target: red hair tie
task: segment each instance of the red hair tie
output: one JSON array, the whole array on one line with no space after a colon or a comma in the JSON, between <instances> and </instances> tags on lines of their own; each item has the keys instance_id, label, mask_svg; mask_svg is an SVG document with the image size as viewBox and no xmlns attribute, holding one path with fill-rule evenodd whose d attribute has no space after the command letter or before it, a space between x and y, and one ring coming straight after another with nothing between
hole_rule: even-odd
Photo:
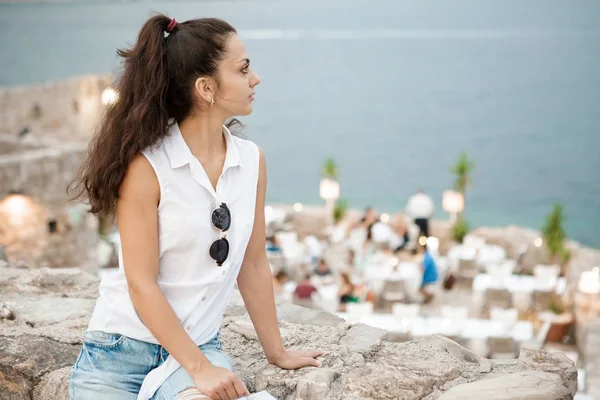
<instances>
[{"instance_id":1,"label":"red hair tie","mask_svg":"<svg viewBox=\"0 0 600 400\"><path fill-rule=\"evenodd\" d=\"M172 18L166 29L167 32L170 33L172 32L175 27L178 23L175 18Z\"/></svg>"}]
</instances>

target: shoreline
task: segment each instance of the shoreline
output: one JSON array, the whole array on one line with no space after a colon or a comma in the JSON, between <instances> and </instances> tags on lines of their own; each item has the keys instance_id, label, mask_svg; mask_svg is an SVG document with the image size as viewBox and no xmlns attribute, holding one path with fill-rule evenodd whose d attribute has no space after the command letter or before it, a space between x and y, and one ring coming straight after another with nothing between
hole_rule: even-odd
<instances>
[{"instance_id":1,"label":"shoreline","mask_svg":"<svg viewBox=\"0 0 600 400\"><path fill-rule=\"evenodd\" d=\"M541 228L517 223L495 224L486 223L480 224L472 224L470 221L470 227L469 234L478 230L489 229L503 229L514 228L521 230L532 232L536 232L541 238L542 234ZM302 203L303 210L295 213L300 214L305 213L312 214L323 214L325 211L325 206L316 204ZM565 239L566 243L583 248L600 251L600 247L595 247L574 238L568 235ZM294 212L294 204L282 202L275 202L271 203L267 201L266 206L284 210L290 214ZM362 209L350 207L345 212L352 214L352 218L357 218L364 213ZM436 214L429 222L436 224L449 224L449 218L441 218ZM393 213L380 212L377 207L373 207L378 214L387 214L392 217L399 213L404 214L403 210L399 210ZM468 216L467 212L467 221L469 221Z\"/></svg>"}]
</instances>

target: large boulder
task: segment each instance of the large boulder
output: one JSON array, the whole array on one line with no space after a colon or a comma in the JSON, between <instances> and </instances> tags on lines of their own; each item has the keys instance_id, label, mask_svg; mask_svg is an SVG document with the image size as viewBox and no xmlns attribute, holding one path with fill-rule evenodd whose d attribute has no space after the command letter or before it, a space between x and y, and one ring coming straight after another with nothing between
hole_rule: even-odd
<instances>
[{"instance_id":1,"label":"large boulder","mask_svg":"<svg viewBox=\"0 0 600 400\"><path fill-rule=\"evenodd\" d=\"M387 340L388 332L360 324L350 326L336 316L288 304L278 305L278 317L283 344L290 349L317 348L325 350L321 367L310 367L295 371L283 370L267 362L255 331L239 293L235 292L225 316L221 333L224 349L232 357L234 370L252 391L266 390L278 399L330 399L334 400L373 399L444 399L483 398L487 400L516 398L549 400L570 398L575 394L577 374L574 366L566 357L539 350L524 350L519 359L509 361L480 359L470 351L443 336L430 336L404 343L394 343ZM91 311L98 282L96 278L78 269L61 270L53 269L36 270L5 268L0 278L3 306L10 310L13 317L0 320L0 399L67 400L70 368L76 360Z\"/></svg>"}]
</instances>

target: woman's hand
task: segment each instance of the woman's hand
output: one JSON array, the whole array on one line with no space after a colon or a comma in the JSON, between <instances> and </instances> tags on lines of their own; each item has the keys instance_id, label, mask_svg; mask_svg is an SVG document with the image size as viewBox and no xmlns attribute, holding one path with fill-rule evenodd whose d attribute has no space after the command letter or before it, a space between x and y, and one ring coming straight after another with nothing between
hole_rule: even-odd
<instances>
[{"instance_id":1,"label":"woman's hand","mask_svg":"<svg viewBox=\"0 0 600 400\"><path fill-rule=\"evenodd\" d=\"M318 350L301 350L297 351L293 350L285 350L274 360L269 360L269 363L274 364L283 369L293 370L308 366L320 367L321 363L314 358L324 355L324 351Z\"/></svg>"},{"instance_id":2,"label":"woman's hand","mask_svg":"<svg viewBox=\"0 0 600 400\"><path fill-rule=\"evenodd\" d=\"M244 396L248 396L249 393L244 383L232 372L224 368L207 363L204 367L200 368L191 375L195 386L201 393L213 400L234 400Z\"/></svg>"}]
</instances>

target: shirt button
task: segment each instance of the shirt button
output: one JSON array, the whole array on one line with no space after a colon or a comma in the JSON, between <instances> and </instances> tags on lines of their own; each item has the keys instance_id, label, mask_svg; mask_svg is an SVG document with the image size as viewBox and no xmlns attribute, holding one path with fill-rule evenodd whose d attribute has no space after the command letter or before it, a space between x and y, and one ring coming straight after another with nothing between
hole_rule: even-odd
<instances>
[{"instance_id":1,"label":"shirt button","mask_svg":"<svg viewBox=\"0 0 600 400\"><path fill-rule=\"evenodd\" d=\"M216 208L216 204L214 201L212 204L212 208L215 209Z\"/></svg>"},{"instance_id":2,"label":"shirt button","mask_svg":"<svg viewBox=\"0 0 600 400\"><path fill-rule=\"evenodd\" d=\"M192 327L189 325L187 327L186 325L186 330L189 331L190 331Z\"/></svg>"},{"instance_id":3,"label":"shirt button","mask_svg":"<svg viewBox=\"0 0 600 400\"><path fill-rule=\"evenodd\" d=\"M223 270L222 273L223 276L225 276L227 272L228 271Z\"/></svg>"},{"instance_id":4,"label":"shirt button","mask_svg":"<svg viewBox=\"0 0 600 400\"><path fill-rule=\"evenodd\" d=\"M205 302L207 298L206 297L205 295L202 299L203 302Z\"/></svg>"}]
</instances>

